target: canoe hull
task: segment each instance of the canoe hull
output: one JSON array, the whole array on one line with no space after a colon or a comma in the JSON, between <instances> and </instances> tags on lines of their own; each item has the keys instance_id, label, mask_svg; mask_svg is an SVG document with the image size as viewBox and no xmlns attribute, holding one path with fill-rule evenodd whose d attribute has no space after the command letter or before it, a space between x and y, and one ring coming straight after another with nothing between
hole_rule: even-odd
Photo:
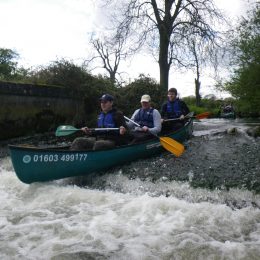
<instances>
[{"instance_id":1,"label":"canoe hull","mask_svg":"<svg viewBox=\"0 0 260 260\"><path fill-rule=\"evenodd\" d=\"M159 139L153 139L141 144L136 144L103 151L76 151L53 149L47 149L31 147L10 145L9 147L12 163L17 176L22 182L29 184L35 182L41 182L61 179L69 177L82 176L95 172L101 171L139 159L155 155L163 151L161 144ZM183 128L169 136L182 143L192 135L192 120L190 120Z\"/></svg>"},{"instance_id":2,"label":"canoe hull","mask_svg":"<svg viewBox=\"0 0 260 260\"><path fill-rule=\"evenodd\" d=\"M231 112L227 113L221 113L220 117L222 118L226 118L235 119L236 117L235 112Z\"/></svg>"}]
</instances>

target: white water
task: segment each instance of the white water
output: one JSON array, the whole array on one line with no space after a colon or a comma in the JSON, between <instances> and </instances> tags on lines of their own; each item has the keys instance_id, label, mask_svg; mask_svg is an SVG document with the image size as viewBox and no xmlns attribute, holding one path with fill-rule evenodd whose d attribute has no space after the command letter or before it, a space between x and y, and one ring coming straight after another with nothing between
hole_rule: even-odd
<instances>
[{"instance_id":1,"label":"white water","mask_svg":"<svg viewBox=\"0 0 260 260\"><path fill-rule=\"evenodd\" d=\"M138 179L130 180L118 170L106 177L107 187L105 191L95 190L69 185L62 181L27 185L20 182L17 178L12 167L10 157L0 159L0 259L56 259L143 259L248 259L260 259L260 195L254 195L251 191L234 189L229 191L198 189L191 188L188 183L171 182L163 178L155 183ZM244 201L245 208L233 210L224 203L228 201ZM164 196L165 189L169 191L170 196Z\"/></svg>"},{"instance_id":2,"label":"white water","mask_svg":"<svg viewBox=\"0 0 260 260\"><path fill-rule=\"evenodd\" d=\"M61 182L55 182L27 185L20 182L16 177L9 158L1 159L0 176L1 174L0 193L0 259L260 259L260 210L251 206L240 209L234 210L223 204L223 200L227 198L242 199L246 201L254 201L260 205L260 196L254 196L250 191L232 190L228 192L220 191L211 192L203 189L191 189L188 184L172 182L144 183L137 179L129 180L118 173L110 177L120 185L125 187L125 193L116 193L112 191L106 191L92 190L66 185ZM151 196L153 191L165 185L179 194L183 193L183 199L179 199L174 196ZM213 202L191 202L203 200L203 197L210 197ZM150 192L146 192L147 188Z\"/></svg>"},{"instance_id":3,"label":"white water","mask_svg":"<svg viewBox=\"0 0 260 260\"><path fill-rule=\"evenodd\" d=\"M235 128L240 132L245 132L246 129L250 127L258 126L260 125L260 121L248 121L241 119L225 119L213 118L215 119L206 120L202 120L198 123L197 124L201 126L207 126L207 129L201 131L197 130L194 132L194 136L199 136L209 134L213 134L225 131L226 130L231 128Z\"/></svg>"}]
</instances>

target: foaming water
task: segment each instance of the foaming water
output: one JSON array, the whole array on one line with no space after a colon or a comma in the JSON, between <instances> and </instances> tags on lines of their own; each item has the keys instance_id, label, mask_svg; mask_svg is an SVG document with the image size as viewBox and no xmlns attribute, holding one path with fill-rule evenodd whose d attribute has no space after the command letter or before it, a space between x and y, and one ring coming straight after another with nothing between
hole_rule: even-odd
<instances>
[{"instance_id":1,"label":"foaming water","mask_svg":"<svg viewBox=\"0 0 260 260\"><path fill-rule=\"evenodd\" d=\"M225 132L227 130L231 128L236 128L238 132L240 132L245 133L245 132L249 127L260 126L260 120L256 121L256 120L252 121L243 119L228 119L218 118L214 118L212 119L203 119L198 122L194 122L196 130L193 134L196 136L209 135L213 135L217 133Z\"/></svg>"},{"instance_id":2,"label":"foaming water","mask_svg":"<svg viewBox=\"0 0 260 260\"><path fill-rule=\"evenodd\" d=\"M125 193L126 194L132 194L136 196L141 196L146 194L152 197L160 197L158 196L172 197L192 203L209 202L215 204L224 204L228 205L232 208L239 208L251 206L256 207L260 209L260 195L256 195L250 191L238 189L222 190L220 189L210 190L199 188L195 189L191 187L189 182L185 182L169 181L167 177L163 176L158 181L144 180L137 178L131 180L119 170L119 171L112 174L105 174L94 180L92 180L91 186L98 187L102 182L102 189L108 191ZM192 173L190 173L190 181L192 181Z\"/></svg>"},{"instance_id":3,"label":"foaming water","mask_svg":"<svg viewBox=\"0 0 260 260\"><path fill-rule=\"evenodd\" d=\"M92 181L103 182L104 190L83 188L73 185L68 185L63 181L27 185L20 182L15 175L9 157L0 160L0 259L7 259L258 259L260 255L260 198L249 191L236 189L228 191L217 190L211 191L204 189L193 189L188 182L179 182L169 181L163 177L155 182L150 180L130 179L123 175L120 170L102 176ZM233 208L227 205L227 201L245 201L243 208Z\"/></svg>"}]
</instances>

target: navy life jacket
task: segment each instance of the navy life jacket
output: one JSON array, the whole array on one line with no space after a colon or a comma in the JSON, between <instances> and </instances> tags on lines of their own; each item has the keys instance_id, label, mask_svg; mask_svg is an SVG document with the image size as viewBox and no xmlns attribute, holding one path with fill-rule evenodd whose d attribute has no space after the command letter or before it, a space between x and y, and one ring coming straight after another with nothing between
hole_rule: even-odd
<instances>
[{"instance_id":1,"label":"navy life jacket","mask_svg":"<svg viewBox=\"0 0 260 260\"><path fill-rule=\"evenodd\" d=\"M168 99L167 103L167 107L166 111L167 113L167 117L170 119L175 118L179 118L182 114L181 107L179 99L177 99L173 102L170 102Z\"/></svg>"},{"instance_id":2,"label":"navy life jacket","mask_svg":"<svg viewBox=\"0 0 260 260\"><path fill-rule=\"evenodd\" d=\"M107 113L101 112L99 116L98 117L98 127L101 128L115 128L116 126L114 119L114 114L115 112L116 111L112 110Z\"/></svg>"},{"instance_id":3,"label":"navy life jacket","mask_svg":"<svg viewBox=\"0 0 260 260\"><path fill-rule=\"evenodd\" d=\"M138 123L141 127L146 126L150 128L152 128L154 127L153 118L153 108L148 109L150 110L145 110L141 108L135 116L134 119L134 121Z\"/></svg>"}]
</instances>

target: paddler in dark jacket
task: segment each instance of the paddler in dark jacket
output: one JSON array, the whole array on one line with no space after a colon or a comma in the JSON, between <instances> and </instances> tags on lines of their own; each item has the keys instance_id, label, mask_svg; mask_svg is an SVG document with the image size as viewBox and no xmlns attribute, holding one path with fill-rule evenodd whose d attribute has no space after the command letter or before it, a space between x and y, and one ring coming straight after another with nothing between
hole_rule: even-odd
<instances>
[{"instance_id":1,"label":"paddler in dark jacket","mask_svg":"<svg viewBox=\"0 0 260 260\"><path fill-rule=\"evenodd\" d=\"M97 128L106 128L107 130L95 132L91 131L88 127L83 127L82 130L89 136L95 136L95 138L91 138L81 137L75 139L72 144L71 149L74 150L86 150L91 149L96 150L113 148L117 145L122 145L128 142L127 130L127 126L122 112L113 107L114 97L109 94L104 94L100 99L101 112L100 113L97 120ZM110 132L109 128L118 128L116 131L112 130Z\"/></svg>"},{"instance_id":2,"label":"paddler in dark jacket","mask_svg":"<svg viewBox=\"0 0 260 260\"><path fill-rule=\"evenodd\" d=\"M168 101L163 104L161 109L162 123L162 132L173 131L174 131L180 128L184 125L185 121L185 117L190 111L188 107L184 101L180 100L177 96L177 89L175 88L170 88L168 91ZM172 121L167 121L167 119L178 119L180 120Z\"/></svg>"}]
</instances>

